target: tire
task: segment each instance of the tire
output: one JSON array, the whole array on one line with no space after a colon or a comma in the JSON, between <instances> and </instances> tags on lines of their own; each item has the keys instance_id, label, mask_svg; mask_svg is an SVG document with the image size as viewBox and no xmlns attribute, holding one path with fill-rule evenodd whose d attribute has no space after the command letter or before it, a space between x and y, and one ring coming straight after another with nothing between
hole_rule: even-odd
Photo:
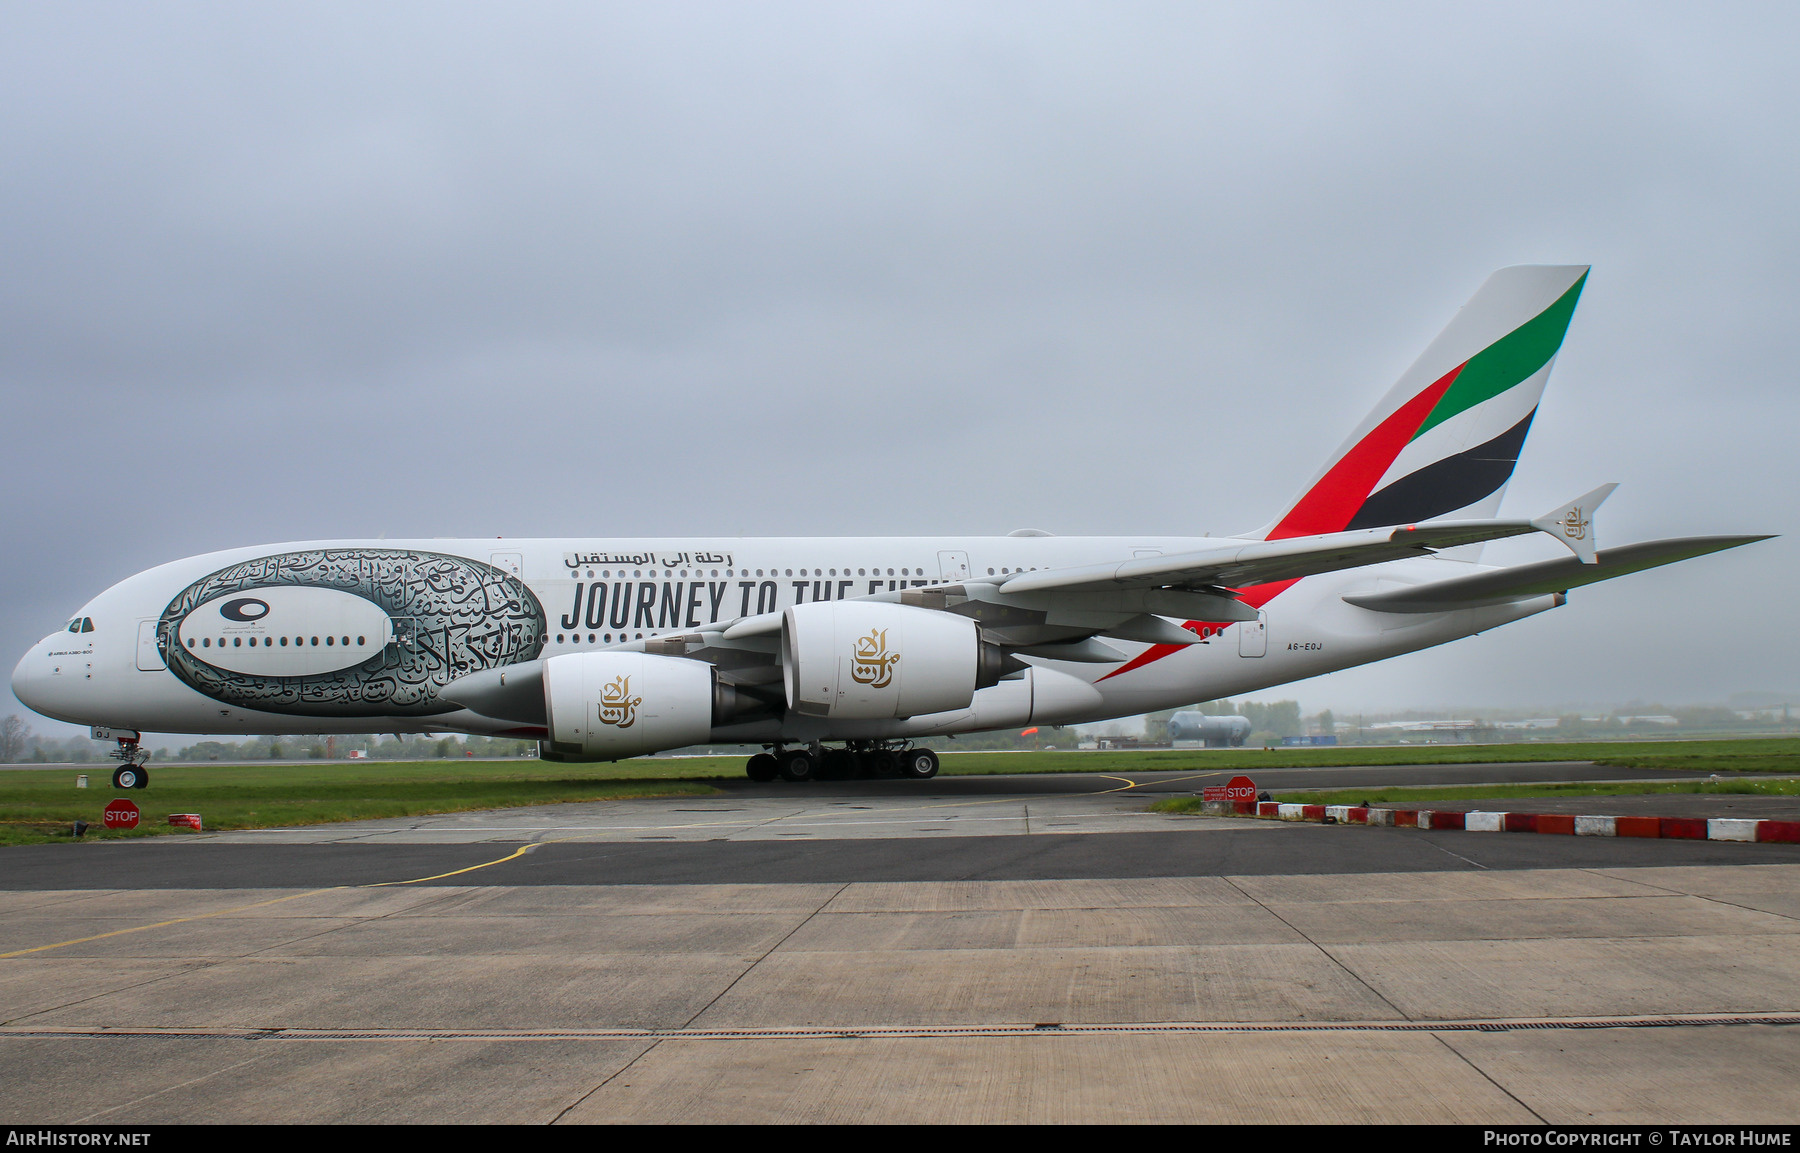
<instances>
[{"instance_id":1,"label":"tire","mask_svg":"<svg viewBox=\"0 0 1800 1153\"><path fill-rule=\"evenodd\" d=\"M124 766L114 771L113 777L113 785L115 789L135 789L140 787L140 778L141 770L134 766Z\"/></svg>"},{"instance_id":2,"label":"tire","mask_svg":"<svg viewBox=\"0 0 1800 1153\"><path fill-rule=\"evenodd\" d=\"M823 780L843 780L853 778L857 773L856 755L846 749L831 749L824 752L817 765L816 778Z\"/></svg>"},{"instance_id":3,"label":"tire","mask_svg":"<svg viewBox=\"0 0 1800 1153\"><path fill-rule=\"evenodd\" d=\"M894 779L902 775L901 755L890 750L882 750L871 754L868 759L871 775L881 779Z\"/></svg>"},{"instance_id":4,"label":"tire","mask_svg":"<svg viewBox=\"0 0 1800 1153\"><path fill-rule=\"evenodd\" d=\"M779 760L779 772L782 778L791 782L806 782L815 779L817 770L816 763L809 752L802 750L786 752Z\"/></svg>"},{"instance_id":5,"label":"tire","mask_svg":"<svg viewBox=\"0 0 1800 1153\"><path fill-rule=\"evenodd\" d=\"M142 766L138 766L135 770L137 777L137 782L134 787L138 789L143 789L147 788L149 781L149 775L147 769Z\"/></svg>"},{"instance_id":6,"label":"tire","mask_svg":"<svg viewBox=\"0 0 1800 1153\"><path fill-rule=\"evenodd\" d=\"M758 782L769 782L774 780L779 773L779 765L774 755L762 753L749 758L746 764L746 772L749 779Z\"/></svg>"},{"instance_id":7,"label":"tire","mask_svg":"<svg viewBox=\"0 0 1800 1153\"><path fill-rule=\"evenodd\" d=\"M921 780L931 779L937 774L939 766L938 757L932 750L921 748L909 750L901 755L902 774L906 779Z\"/></svg>"}]
</instances>

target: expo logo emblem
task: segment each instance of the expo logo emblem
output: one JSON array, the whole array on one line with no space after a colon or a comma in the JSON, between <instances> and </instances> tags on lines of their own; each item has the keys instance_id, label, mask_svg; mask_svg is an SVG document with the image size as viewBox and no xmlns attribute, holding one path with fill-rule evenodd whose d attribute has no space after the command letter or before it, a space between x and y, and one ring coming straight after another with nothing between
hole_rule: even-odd
<instances>
[{"instance_id":1,"label":"expo logo emblem","mask_svg":"<svg viewBox=\"0 0 1800 1153\"><path fill-rule=\"evenodd\" d=\"M620 676L602 688L598 710L600 722L621 729L629 728L634 724L636 709L642 702L642 697L631 697L628 676Z\"/></svg>"},{"instance_id":2,"label":"expo logo emblem","mask_svg":"<svg viewBox=\"0 0 1800 1153\"><path fill-rule=\"evenodd\" d=\"M887 650L886 629L877 629L856 641L853 648L851 672L852 679L858 683L874 688L883 688L891 684L893 667L900 660L900 654Z\"/></svg>"}]
</instances>

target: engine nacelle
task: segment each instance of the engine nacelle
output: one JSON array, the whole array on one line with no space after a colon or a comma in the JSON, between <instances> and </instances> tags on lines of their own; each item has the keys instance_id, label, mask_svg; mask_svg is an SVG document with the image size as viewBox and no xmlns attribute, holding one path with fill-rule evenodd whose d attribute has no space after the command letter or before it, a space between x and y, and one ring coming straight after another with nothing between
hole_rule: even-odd
<instances>
[{"instance_id":1,"label":"engine nacelle","mask_svg":"<svg viewBox=\"0 0 1800 1153\"><path fill-rule=\"evenodd\" d=\"M731 713L730 686L717 684L715 669L710 664L676 657L605 651L559 655L543 662L544 694L550 740L539 743L542 759L561 761L615 760L708 741L715 716Z\"/></svg>"},{"instance_id":2,"label":"engine nacelle","mask_svg":"<svg viewBox=\"0 0 1800 1153\"><path fill-rule=\"evenodd\" d=\"M792 606L783 616L782 653L787 703L790 710L803 715L851 719L891 719L969 708L975 689L996 683L1009 664L999 647L982 641L975 621L955 614L884 602L822 601Z\"/></svg>"}]
</instances>

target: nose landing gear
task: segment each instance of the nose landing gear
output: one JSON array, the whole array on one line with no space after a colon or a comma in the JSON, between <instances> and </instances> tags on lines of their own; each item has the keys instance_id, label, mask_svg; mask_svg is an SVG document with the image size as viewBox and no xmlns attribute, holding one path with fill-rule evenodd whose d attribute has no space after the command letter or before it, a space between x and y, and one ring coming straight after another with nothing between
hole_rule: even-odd
<instances>
[{"instance_id":1,"label":"nose landing gear","mask_svg":"<svg viewBox=\"0 0 1800 1153\"><path fill-rule=\"evenodd\" d=\"M148 786L149 776L145 766L150 756L149 751L142 748L137 733L129 736L120 735L115 737L118 747L109 754L124 763L113 773L113 785L115 789L141 789Z\"/></svg>"}]
</instances>

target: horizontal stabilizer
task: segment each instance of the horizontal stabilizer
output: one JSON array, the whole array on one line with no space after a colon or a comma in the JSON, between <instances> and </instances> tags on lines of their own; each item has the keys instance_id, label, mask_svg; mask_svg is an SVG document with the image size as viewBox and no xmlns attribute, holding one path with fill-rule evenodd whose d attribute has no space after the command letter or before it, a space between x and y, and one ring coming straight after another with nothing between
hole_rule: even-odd
<instances>
[{"instance_id":1,"label":"horizontal stabilizer","mask_svg":"<svg viewBox=\"0 0 1800 1153\"><path fill-rule=\"evenodd\" d=\"M1578 555L1397 589L1345 596L1343 600L1359 607L1389 613L1433 613L1475 608L1542 596L1763 540L1767 535L1680 538L1640 543L1599 551L1592 563L1585 563Z\"/></svg>"}]
</instances>

